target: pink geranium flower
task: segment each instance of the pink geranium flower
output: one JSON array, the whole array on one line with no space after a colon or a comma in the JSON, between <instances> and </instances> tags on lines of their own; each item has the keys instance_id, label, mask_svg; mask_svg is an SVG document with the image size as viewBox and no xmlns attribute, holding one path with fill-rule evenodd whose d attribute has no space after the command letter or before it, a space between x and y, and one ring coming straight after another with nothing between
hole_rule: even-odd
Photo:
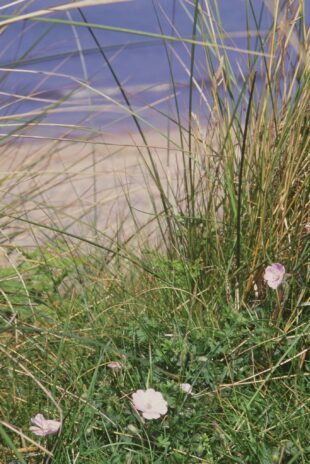
<instances>
[{"instance_id":1,"label":"pink geranium flower","mask_svg":"<svg viewBox=\"0 0 310 464\"><path fill-rule=\"evenodd\" d=\"M285 275L285 268L282 264L278 263L272 263L272 265L268 266L265 270L264 276L263 277L269 287L273 289L277 289L281 284Z\"/></svg>"},{"instance_id":2,"label":"pink geranium flower","mask_svg":"<svg viewBox=\"0 0 310 464\"><path fill-rule=\"evenodd\" d=\"M122 364L120 362L116 361L112 361L106 365L108 366L108 367L113 370L117 371L122 368Z\"/></svg>"},{"instance_id":3,"label":"pink geranium flower","mask_svg":"<svg viewBox=\"0 0 310 464\"><path fill-rule=\"evenodd\" d=\"M52 434L57 433L60 428L61 424L61 422L55 420L51 420L45 419L43 415L42 414L38 414L33 418L31 419L31 423L35 425L30 427L30 429L35 435L40 436L46 436Z\"/></svg>"},{"instance_id":4,"label":"pink geranium flower","mask_svg":"<svg viewBox=\"0 0 310 464\"><path fill-rule=\"evenodd\" d=\"M146 390L137 390L132 396L133 404L136 410L140 411L145 419L158 419L162 415L166 414L168 410L168 404L161 393L151 388Z\"/></svg>"}]
</instances>

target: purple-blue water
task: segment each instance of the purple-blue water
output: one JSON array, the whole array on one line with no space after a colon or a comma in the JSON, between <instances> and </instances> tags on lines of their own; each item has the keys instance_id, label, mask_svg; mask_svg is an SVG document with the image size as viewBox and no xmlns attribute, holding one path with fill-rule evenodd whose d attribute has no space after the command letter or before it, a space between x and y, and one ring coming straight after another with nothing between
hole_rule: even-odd
<instances>
[{"instance_id":1,"label":"purple-blue water","mask_svg":"<svg viewBox=\"0 0 310 464\"><path fill-rule=\"evenodd\" d=\"M28 121L35 117L45 122L58 124L57 129L50 126L40 127L40 132L48 135L61 132L61 125L79 124L86 128L104 130L131 130L133 126L132 118L124 108L125 102L105 61L87 28L24 20L8 26L0 35L0 67L10 71L0 71L0 116L6 116L5 123L13 124ZM129 98L133 108L140 115L142 125L150 124L160 126L167 124L167 113L174 120L176 113L166 50L163 40L106 30L93 29L94 34L110 61ZM191 38L192 34L194 9L191 2L179 0L134 0L130 2L88 7L82 10L89 23L106 25L157 33L162 33ZM189 86L190 46L175 42L168 42L168 48L181 112L184 116L188 110ZM248 8L249 27L247 24L247 0L219 0L220 14L224 30L230 34L250 29L255 30L255 24L251 13ZM209 80L205 70L206 57L202 47L196 46L195 77L204 90L205 100L198 92L194 93L193 110L201 117L208 117ZM260 31L266 31L272 25L272 18L267 9L263 7L263 0L252 0L257 17L261 14ZM245 70L248 63L247 55L229 50L228 54L238 75L238 68ZM60 1L35 0L25 9L24 13L65 3ZM55 13L48 16L69 20L84 21L79 11L71 9L69 14L65 12ZM226 45L247 49L247 40L244 35L226 41ZM4 16L20 11L23 2L15 7L0 8L0 21ZM8 132L15 127L11 125L9 130L4 128L2 132ZM41 116L45 108L49 115ZM58 99L63 99L63 104L57 104ZM30 95L32 100L24 98Z\"/></svg>"}]
</instances>

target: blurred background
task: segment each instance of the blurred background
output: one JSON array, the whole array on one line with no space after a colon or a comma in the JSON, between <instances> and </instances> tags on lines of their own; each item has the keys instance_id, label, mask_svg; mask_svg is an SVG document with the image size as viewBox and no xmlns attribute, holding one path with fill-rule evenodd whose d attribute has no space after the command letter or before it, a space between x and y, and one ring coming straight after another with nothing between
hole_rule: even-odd
<instances>
[{"instance_id":1,"label":"blurred background","mask_svg":"<svg viewBox=\"0 0 310 464\"><path fill-rule=\"evenodd\" d=\"M0 38L0 64L1 72L0 115L8 125L1 130L8 132L14 123L37 118L56 125L32 127L31 133L35 134L56 135L63 134L64 129L60 125L68 124L109 131L133 130L133 122L114 78L99 49L100 46L108 58L132 105L142 118L159 127L167 126L167 114L175 118L175 105L172 99L172 74L180 108L184 118L188 107L189 73L191 58L191 43L181 43L180 38L191 38L195 35L197 41L210 41L206 34L206 29L214 28L221 44L230 48L225 50L236 75L235 87L240 87L249 64L249 57L246 51L258 41L257 28L262 41L274 18L263 0L254 0L251 5L245 0L201 2L211 21L206 25L201 18L194 33L193 28L194 4L190 1L135 0L104 4L98 0L83 8L51 13L37 18L23 20L21 16L46 8L59 6L65 2L46 0L12 2L0 8L1 21L12 15L20 15L18 22L2 27ZM209 116L210 80L205 67L207 58L204 47L198 46L195 51L196 56L194 74L201 91L195 90L193 96L193 109L200 119L205 120ZM140 31L174 37L175 41L123 32L100 29L100 25ZM218 68L218 57L215 51L209 55L214 59L215 73ZM53 18L67 22L73 21L71 25L51 22ZM90 31L87 27L87 22L96 26ZM221 18L221 28L216 23L216 17ZM80 133L77 126L74 134ZM258 58L257 70L261 64Z\"/></svg>"}]
</instances>

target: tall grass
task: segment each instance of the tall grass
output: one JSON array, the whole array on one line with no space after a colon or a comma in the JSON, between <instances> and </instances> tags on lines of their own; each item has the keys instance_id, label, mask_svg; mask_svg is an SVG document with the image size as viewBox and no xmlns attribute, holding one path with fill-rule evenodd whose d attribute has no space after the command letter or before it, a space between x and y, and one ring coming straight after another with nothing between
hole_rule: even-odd
<instances>
[{"instance_id":1,"label":"tall grass","mask_svg":"<svg viewBox=\"0 0 310 464\"><path fill-rule=\"evenodd\" d=\"M159 28L158 34L89 22L85 13L89 0L56 8L67 13L66 19L38 9L34 1L26 4L35 10L30 14L22 2L12 2L15 14L0 14L2 32L25 19L28 27L41 22L46 28L17 61L1 66L1 84L6 85L14 73L32 74L37 84L29 95L21 95L13 88L1 105L1 242L0 301L1 307L0 462L43 463L234 463L307 463L310 459L309 436L309 365L307 361L309 338L308 296L309 268L309 33L305 1L262 3L258 12L257 2L247 0L247 29L229 37L222 24L219 1L176 2L192 21L192 37L182 37L161 3L152 2ZM171 82L169 99L173 107L167 115L154 104L137 110L135 96L129 94L99 36L100 29L160 40L164 45ZM31 52L56 25L73 28L76 46L84 69L84 79L60 71L61 61L51 71L30 70L26 64ZM117 95L89 83L79 33L87 30L102 63L113 77ZM143 421L130 402L132 391L150 387L162 391L169 404L168 415L157 421ZM136 129L124 141L102 135L102 131L92 127L91 118L108 105L118 111L117 121L132 120ZM61 434L40 440L29 433L29 419L39 412L63 422ZM65 123L61 136L50 132L58 126L47 117L76 110L75 96L86 91L84 102L91 115L87 121ZM272 262L281 262L286 268L286 280L277 292L268 288L263 278L265 267ZM188 108L183 115L173 63L180 63L188 79ZM69 83L66 92L50 99L39 93L51 75ZM38 100L45 105L28 112L5 113L11 104L25 100ZM134 164L109 167L123 153L131 154ZM270 29L262 31L262 18L267 8L272 16ZM158 128L145 109L164 119L168 126ZM179 386L186 381L193 386L194 395L184 395ZM117 373L107 367L109 361L120 361L123 367ZM245 34L248 48L243 50L233 41ZM80 19L73 19L68 10L77 9ZM176 42L182 44L184 53L173 46ZM111 169L111 185L107 180L107 168ZM133 187L126 181L134 175ZM197 78L203 68L204 79Z\"/></svg>"}]
</instances>

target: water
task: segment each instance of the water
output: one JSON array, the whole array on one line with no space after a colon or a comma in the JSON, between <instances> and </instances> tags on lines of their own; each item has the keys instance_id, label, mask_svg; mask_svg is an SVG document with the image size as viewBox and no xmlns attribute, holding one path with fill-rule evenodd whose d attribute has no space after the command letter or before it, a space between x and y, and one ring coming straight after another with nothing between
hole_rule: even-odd
<instances>
[{"instance_id":1,"label":"water","mask_svg":"<svg viewBox=\"0 0 310 464\"><path fill-rule=\"evenodd\" d=\"M87 28L48 24L40 22L23 21L7 27L0 36L0 68L9 68L10 72L1 71L0 116L5 118L4 124L12 124L2 129L7 132L23 121L28 121L37 116L42 122L59 126L40 126L32 129L32 133L57 134L67 132L66 124L79 124L85 128L110 131L131 130L133 126L132 118L124 108L125 104L113 77ZM162 40L125 33L93 29L96 37L112 64L114 70L125 89L134 110L138 112L142 126L155 125L161 127L167 123L167 117L161 113L169 114L172 119L176 117L166 51ZM161 33L157 15L164 33L170 35L178 33L184 37L191 38L193 8L188 2L168 0L155 1L147 0L134 0L130 2L88 7L83 9L87 22L157 33ZM189 69L190 64L189 47L179 43L169 43L169 50L181 113L185 115L188 107ZM232 33L246 30L246 0L219 0L221 18L226 31ZM208 117L208 104L209 96L208 79L205 75L205 57L202 47L197 46L195 77L204 88L205 100L195 92L193 108L201 118ZM235 68L246 69L247 56L230 50L229 54ZM273 21L266 7L262 15L261 30L267 30ZM230 40L226 43L243 49L247 48L246 37L235 37L233 45ZM24 12L34 11L42 7L42 1L36 0ZM70 10L70 17L77 21L84 21L77 10ZM59 5L64 2L44 0L44 7ZM264 0L254 0L255 11L260 12ZM15 7L0 9L0 15L13 13ZM66 12L49 15L64 19L71 19ZM44 108L48 109L48 115L42 116ZM60 98L65 101L60 105L56 103ZM255 29L253 20L249 28ZM95 93L90 87L96 88Z\"/></svg>"}]
</instances>

